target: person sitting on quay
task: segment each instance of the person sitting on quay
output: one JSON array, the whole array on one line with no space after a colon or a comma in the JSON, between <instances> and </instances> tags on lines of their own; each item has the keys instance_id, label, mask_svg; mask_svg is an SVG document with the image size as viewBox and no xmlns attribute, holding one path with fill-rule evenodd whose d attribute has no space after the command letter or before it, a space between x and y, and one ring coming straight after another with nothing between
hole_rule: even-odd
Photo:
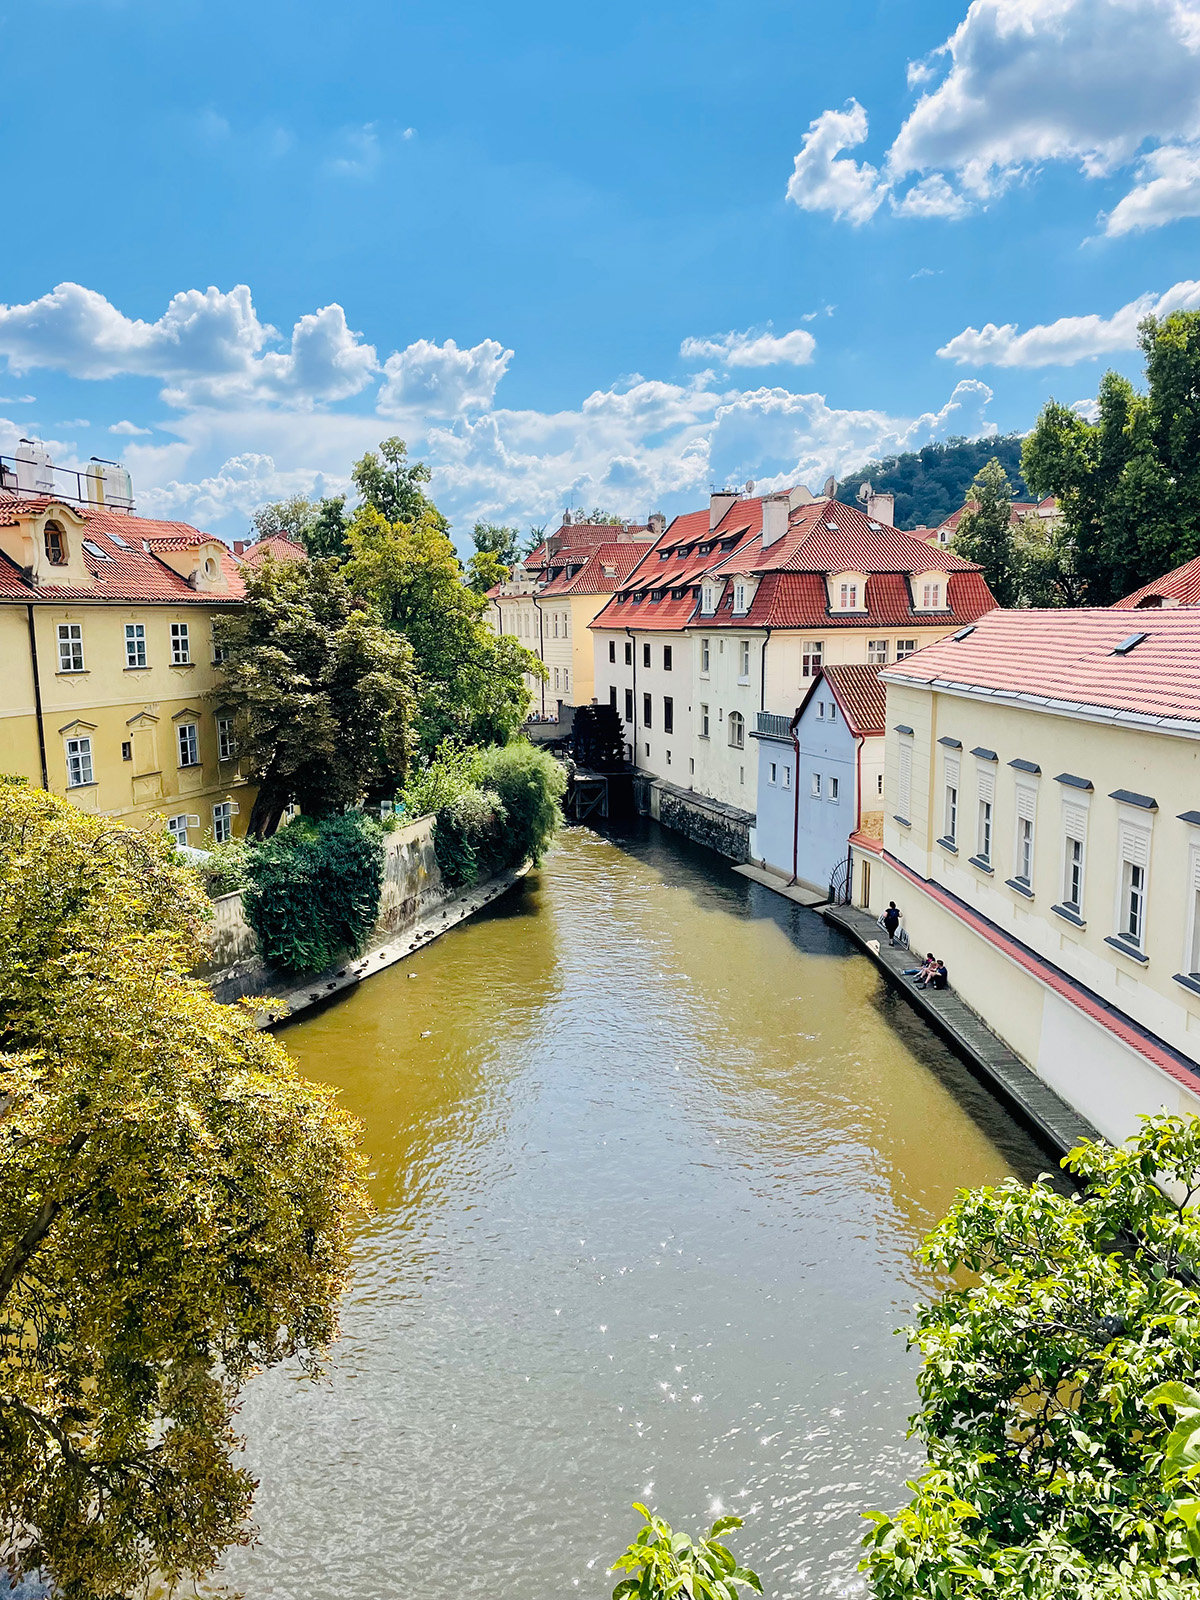
<instances>
[{"instance_id":1,"label":"person sitting on quay","mask_svg":"<svg viewBox=\"0 0 1200 1600\"><path fill-rule=\"evenodd\" d=\"M917 986L925 987L938 965L938 960L934 954L929 952L919 967L904 969L903 975L912 978Z\"/></svg>"}]
</instances>

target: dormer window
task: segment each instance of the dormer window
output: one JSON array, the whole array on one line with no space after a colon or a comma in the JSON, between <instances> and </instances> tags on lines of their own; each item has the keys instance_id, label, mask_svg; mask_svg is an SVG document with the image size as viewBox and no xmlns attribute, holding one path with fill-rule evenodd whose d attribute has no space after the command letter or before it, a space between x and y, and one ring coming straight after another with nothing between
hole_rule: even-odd
<instances>
[{"instance_id":1,"label":"dormer window","mask_svg":"<svg viewBox=\"0 0 1200 1600\"><path fill-rule=\"evenodd\" d=\"M922 609L936 609L941 607L941 585L936 582L925 582L922 587Z\"/></svg>"},{"instance_id":2,"label":"dormer window","mask_svg":"<svg viewBox=\"0 0 1200 1600\"><path fill-rule=\"evenodd\" d=\"M53 565L67 565L67 554L65 537L63 531L55 523L47 523L44 534L44 543L47 559Z\"/></svg>"},{"instance_id":3,"label":"dormer window","mask_svg":"<svg viewBox=\"0 0 1200 1600\"><path fill-rule=\"evenodd\" d=\"M839 584L839 609L858 609L858 583L853 581L849 581Z\"/></svg>"},{"instance_id":4,"label":"dormer window","mask_svg":"<svg viewBox=\"0 0 1200 1600\"><path fill-rule=\"evenodd\" d=\"M747 607L746 586L744 582L739 581L735 584L734 593L734 608L735 612L744 613Z\"/></svg>"},{"instance_id":5,"label":"dormer window","mask_svg":"<svg viewBox=\"0 0 1200 1600\"><path fill-rule=\"evenodd\" d=\"M912 577L912 588L914 607L919 610L945 610L948 605L948 592L946 573L934 570L914 573Z\"/></svg>"},{"instance_id":6,"label":"dormer window","mask_svg":"<svg viewBox=\"0 0 1200 1600\"><path fill-rule=\"evenodd\" d=\"M706 613L711 613L715 611L717 602L717 592L714 586L705 584L702 589L702 610Z\"/></svg>"}]
</instances>

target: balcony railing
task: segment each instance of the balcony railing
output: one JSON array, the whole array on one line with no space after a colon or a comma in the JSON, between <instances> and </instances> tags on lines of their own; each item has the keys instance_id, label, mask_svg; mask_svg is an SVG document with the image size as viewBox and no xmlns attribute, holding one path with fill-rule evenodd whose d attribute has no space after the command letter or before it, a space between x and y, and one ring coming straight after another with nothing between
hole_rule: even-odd
<instances>
[{"instance_id":1,"label":"balcony railing","mask_svg":"<svg viewBox=\"0 0 1200 1600\"><path fill-rule=\"evenodd\" d=\"M787 716L760 711L757 714L757 725L756 730L759 735L780 739L787 739L791 738L790 727L790 720Z\"/></svg>"},{"instance_id":2,"label":"balcony railing","mask_svg":"<svg viewBox=\"0 0 1200 1600\"><path fill-rule=\"evenodd\" d=\"M7 455L0 455L0 491L22 498L49 497L86 506L102 506L106 509L130 513L135 509L133 499L113 494L111 486L97 473L54 466Z\"/></svg>"}]
</instances>

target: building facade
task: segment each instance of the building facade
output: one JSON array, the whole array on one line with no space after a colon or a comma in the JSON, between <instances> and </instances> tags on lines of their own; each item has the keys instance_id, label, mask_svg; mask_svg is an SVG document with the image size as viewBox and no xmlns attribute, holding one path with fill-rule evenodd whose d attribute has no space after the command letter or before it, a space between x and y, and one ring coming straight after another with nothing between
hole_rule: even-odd
<instances>
[{"instance_id":1,"label":"building facade","mask_svg":"<svg viewBox=\"0 0 1200 1600\"><path fill-rule=\"evenodd\" d=\"M220 682L212 622L240 600L243 591L237 563L223 542L184 524L155 521L96 506L82 508L45 496L1 496L0 501L0 656L6 668L0 690L0 772L19 774L93 813L126 819L138 826L166 825L179 843L197 845L210 834L217 842L244 833L254 796L240 769L232 720L212 697Z\"/></svg>"},{"instance_id":2,"label":"building facade","mask_svg":"<svg viewBox=\"0 0 1200 1600\"><path fill-rule=\"evenodd\" d=\"M943 957L959 995L1047 1082L1112 1140L1128 1138L1142 1113L1200 1109L1200 611L1181 607L1136 620L1123 610L997 611L883 673L888 690L883 841L854 837L854 900L876 913L895 899L914 947Z\"/></svg>"}]
</instances>

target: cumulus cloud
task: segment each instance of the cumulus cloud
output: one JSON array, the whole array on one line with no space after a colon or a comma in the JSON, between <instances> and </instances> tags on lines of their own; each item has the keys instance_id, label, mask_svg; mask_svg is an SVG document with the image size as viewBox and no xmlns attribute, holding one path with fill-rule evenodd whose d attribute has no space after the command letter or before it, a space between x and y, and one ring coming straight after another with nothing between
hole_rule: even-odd
<instances>
[{"instance_id":1,"label":"cumulus cloud","mask_svg":"<svg viewBox=\"0 0 1200 1600\"><path fill-rule=\"evenodd\" d=\"M165 381L164 398L176 406L225 405L250 399L285 400L301 405L344 398L362 389L377 368L376 351L348 329L343 309L335 304L301 318L295 325L289 351L269 349L281 340L276 330L258 318L249 288L188 290L175 295L162 316L153 322L127 317L98 292L67 281L33 303L0 307L0 353L8 358L10 372L20 374L36 367L62 370L78 378L97 380L129 375L153 377Z\"/></svg>"},{"instance_id":2,"label":"cumulus cloud","mask_svg":"<svg viewBox=\"0 0 1200 1600\"><path fill-rule=\"evenodd\" d=\"M488 338L473 347L459 348L452 338L440 345L423 338L389 357L384 364L384 382L379 390L378 405L382 413L396 416L413 410L445 418L465 412L485 410L492 404L496 389L515 352Z\"/></svg>"},{"instance_id":3,"label":"cumulus cloud","mask_svg":"<svg viewBox=\"0 0 1200 1600\"><path fill-rule=\"evenodd\" d=\"M775 335L769 332L735 332L703 338L687 337L681 343L680 354L686 360L716 360L726 369L741 367L755 368L776 365L804 365L812 360L816 347L816 339L805 330L796 329L781 335Z\"/></svg>"},{"instance_id":4,"label":"cumulus cloud","mask_svg":"<svg viewBox=\"0 0 1200 1600\"><path fill-rule=\"evenodd\" d=\"M1107 232L1117 234L1200 212L1200 0L972 0L961 24L937 51L908 67L909 88L925 89L877 168L838 156L867 138L866 112L854 101L846 112L826 112L811 125L787 193L797 204L863 222L890 196L897 213L914 217L958 217L1002 191L1008 184L1050 162L1068 162L1095 178L1138 162L1137 183L1107 217Z\"/></svg>"},{"instance_id":5,"label":"cumulus cloud","mask_svg":"<svg viewBox=\"0 0 1200 1600\"><path fill-rule=\"evenodd\" d=\"M938 350L938 355L961 365L1033 368L1054 365L1072 365L1080 361L1137 348L1138 323L1148 314L1161 317L1175 310L1200 309L1200 280L1184 280L1160 296L1145 294L1126 304L1108 318L1092 315L1066 317L1019 332L1016 324L986 324L981 330L970 326Z\"/></svg>"},{"instance_id":6,"label":"cumulus cloud","mask_svg":"<svg viewBox=\"0 0 1200 1600\"><path fill-rule=\"evenodd\" d=\"M129 420L122 420L109 426L108 431L112 434L132 437L149 435L153 430L140 426Z\"/></svg>"}]
</instances>

